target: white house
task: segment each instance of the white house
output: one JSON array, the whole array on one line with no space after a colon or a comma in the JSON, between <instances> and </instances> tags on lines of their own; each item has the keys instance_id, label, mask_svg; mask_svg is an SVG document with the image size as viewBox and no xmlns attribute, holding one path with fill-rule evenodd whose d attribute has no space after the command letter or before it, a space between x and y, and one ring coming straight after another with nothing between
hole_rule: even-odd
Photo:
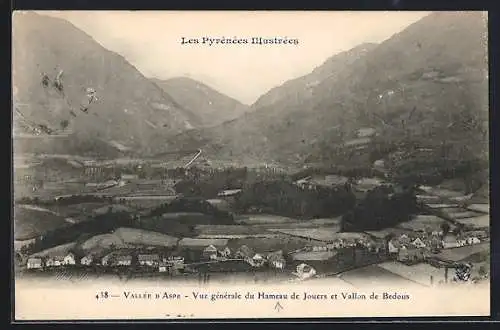
<instances>
[{"instance_id":1,"label":"white house","mask_svg":"<svg viewBox=\"0 0 500 330\"><path fill-rule=\"evenodd\" d=\"M116 257L115 264L118 266L130 266L132 262L132 256L128 255L120 255Z\"/></svg>"},{"instance_id":2,"label":"white house","mask_svg":"<svg viewBox=\"0 0 500 330\"><path fill-rule=\"evenodd\" d=\"M431 235L435 237L438 237L443 235L443 231L441 230L436 230L432 231Z\"/></svg>"},{"instance_id":3,"label":"white house","mask_svg":"<svg viewBox=\"0 0 500 330\"><path fill-rule=\"evenodd\" d=\"M442 244L444 249L445 248L453 248L461 246L461 244L458 240L456 236L451 234L447 234L443 239Z\"/></svg>"},{"instance_id":4,"label":"white house","mask_svg":"<svg viewBox=\"0 0 500 330\"><path fill-rule=\"evenodd\" d=\"M76 263L75 259L75 255L71 252L64 256L63 260L63 264L66 265L75 265Z\"/></svg>"},{"instance_id":5,"label":"white house","mask_svg":"<svg viewBox=\"0 0 500 330\"><path fill-rule=\"evenodd\" d=\"M327 251L328 250L327 246L320 246L316 245L312 247L312 251L317 252Z\"/></svg>"},{"instance_id":6,"label":"white house","mask_svg":"<svg viewBox=\"0 0 500 330\"><path fill-rule=\"evenodd\" d=\"M302 263L297 266L296 270L293 274L303 280L306 279L313 277L315 274L316 276L316 270L312 267L306 264Z\"/></svg>"},{"instance_id":7,"label":"white house","mask_svg":"<svg viewBox=\"0 0 500 330\"><path fill-rule=\"evenodd\" d=\"M54 258L49 257L49 258L46 259L45 263L46 267L51 267L55 266L55 262Z\"/></svg>"},{"instance_id":8,"label":"white house","mask_svg":"<svg viewBox=\"0 0 500 330\"><path fill-rule=\"evenodd\" d=\"M185 261L183 257L179 256L171 256L167 258L169 259L164 259L165 264L166 263L175 269L183 269L185 266L184 261Z\"/></svg>"},{"instance_id":9,"label":"white house","mask_svg":"<svg viewBox=\"0 0 500 330\"><path fill-rule=\"evenodd\" d=\"M421 239L417 237L412 243L416 248L425 248L426 246L426 245Z\"/></svg>"},{"instance_id":10,"label":"white house","mask_svg":"<svg viewBox=\"0 0 500 330\"><path fill-rule=\"evenodd\" d=\"M217 255L218 251L216 247L213 245L208 245L203 251L203 255L211 260L213 260L217 259Z\"/></svg>"},{"instance_id":11,"label":"white house","mask_svg":"<svg viewBox=\"0 0 500 330\"><path fill-rule=\"evenodd\" d=\"M267 259L270 267L273 268L280 270L283 270L285 267L286 262L285 261L282 254L273 253L273 254L268 255Z\"/></svg>"},{"instance_id":12,"label":"white house","mask_svg":"<svg viewBox=\"0 0 500 330\"><path fill-rule=\"evenodd\" d=\"M394 254L399 252L399 242L396 241L396 240L392 240L388 242L388 251L390 254Z\"/></svg>"},{"instance_id":13,"label":"white house","mask_svg":"<svg viewBox=\"0 0 500 330\"><path fill-rule=\"evenodd\" d=\"M263 256L257 253L251 258L251 262L252 266L257 267L262 267L265 262L265 260Z\"/></svg>"},{"instance_id":14,"label":"white house","mask_svg":"<svg viewBox=\"0 0 500 330\"><path fill-rule=\"evenodd\" d=\"M30 269L39 269L43 268L43 263L41 258L33 257L32 258L28 258L27 263L27 268Z\"/></svg>"},{"instance_id":15,"label":"white house","mask_svg":"<svg viewBox=\"0 0 500 330\"><path fill-rule=\"evenodd\" d=\"M159 256L156 254L141 254L137 257L140 265L145 266L158 266L159 262Z\"/></svg>"},{"instance_id":16,"label":"white house","mask_svg":"<svg viewBox=\"0 0 500 330\"><path fill-rule=\"evenodd\" d=\"M121 180L126 182L127 181L137 180L139 178L138 174L122 174L120 180L121 178Z\"/></svg>"},{"instance_id":17,"label":"white house","mask_svg":"<svg viewBox=\"0 0 500 330\"><path fill-rule=\"evenodd\" d=\"M162 261L162 262L159 263L159 272L167 272L169 269L170 265L167 263Z\"/></svg>"},{"instance_id":18,"label":"white house","mask_svg":"<svg viewBox=\"0 0 500 330\"><path fill-rule=\"evenodd\" d=\"M466 240L467 244L470 245L477 244L481 243L480 239L476 237L468 237Z\"/></svg>"},{"instance_id":19,"label":"white house","mask_svg":"<svg viewBox=\"0 0 500 330\"><path fill-rule=\"evenodd\" d=\"M93 256L92 255L89 255L82 257L80 261L81 264L84 265L88 266L92 264L93 260Z\"/></svg>"},{"instance_id":20,"label":"white house","mask_svg":"<svg viewBox=\"0 0 500 330\"><path fill-rule=\"evenodd\" d=\"M60 266L65 264L64 261L65 257L61 256L55 256L53 257L49 257L46 261L46 266L49 267L53 267Z\"/></svg>"},{"instance_id":21,"label":"white house","mask_svg":"<svg viewBox=\"0 0 500 330\"><path fill-rule=\"evenodd\" d=\"M101 264L104 266L109 266L110 264L111 259L110 261L111 257L112 259L112 254L109 254L105 256L101 259Z\"/></svg>"},{"instance_id":22,"label":"white house","mask_svg":"<svg viewBox=\"0 0 500 330\"><path fill-rule=\"evenodd\" d=\"M230 257L232 252L231 251L228 247L225 247L222 251L218 252L220 253L222 257L228 258Z\"/></svg>"}]
</instances>

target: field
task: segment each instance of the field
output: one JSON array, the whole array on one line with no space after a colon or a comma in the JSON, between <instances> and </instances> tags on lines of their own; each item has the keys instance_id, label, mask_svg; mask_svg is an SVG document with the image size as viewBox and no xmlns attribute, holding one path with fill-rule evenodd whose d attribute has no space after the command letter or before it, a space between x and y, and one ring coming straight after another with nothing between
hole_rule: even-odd
<instances>
[{"instance_id":1,"label":"field","mask_svg":"<svg viewBox=\"0 0 500 330\"><path fill-rule=\"evenodd\" d=\"M474 228L486 228L490 226L490 216L488 215L483 215L478 217L472 218L467 218L457 219L456 221L464 225L473 227Z\"/></svg>"},{"instance_id":2,"label":"field","mask_svg":"<svg viewBox=\"0 0 500 330\"><path fill-rule=\"evenodd\" d=\"M134 211L134 209L130 207L124 205L116 204L109 204L96 209L92 210L92 215L96 216L105 214L110 211L113 212L125 212L129 213L133 211Z\"/></svg>"},{"instance_id":3,"label":"field","mask_svg":"<svg viewBox=\"0 0 500 330\"><path fill-rule=\"evenodd\" d=\"M81 244L80 246L84 251L89 252L98 252L109 249L112 246L116 248L124 248L128 247L120 238L113 234L103 234L101 235L97 235L92 237Z\"/></svg>"},{"instance_id":4,"label":"field","mask_svg":"<svg viewBox=\"0 0 500 330\"><path fill-rule=\"evenodd\" d=\"M440 253L435 255L435 257L441 260L448 261L461 261L470 257L475 254L486 251L489 251L490 247L490 242L485 242L487 243L483 243L467 246L447 249L443 249Z\"/></svg>"},{"instance_id":5,"label":"field","mask_svg":"<svg viewBox=\"0 0 500 330\"><path fill-rule=\"evenodd\" d=\"M238 223L250 225L265 224L275 224L292 223L296 223L301 221L296 219L280 216L274 215L269 215L263 214L261 215L242 215L237 219L234 220Z\"/></svg>"},{"instance_id":6,"label":"field","mask_svg":"<svg viewBox=\"0 0 500 330\"><path fill-rule=\"evenodd\" d=\"M243 245L247 246L254 251L260 253L268 252L272 251L283 250L284 252L297 250L302 248L311 243L306 240L292 237L282 236L283 237L269 238L245 238L231 239L228 243L228 247L232 250L236 250Z\"/></svg>"},{"instance_id":7,"label":"field","mask_svg":"<svg viewBox=\"0 0 500 330\"><path fill-rule=\"evenodd\" d=\"M81 248L86 251L91 251L107 249L113 246L117 248L127 248L133 246L151 246L172 247L177 244L178 238L151 231L131 228L122 228L115 229L113 233L94 236L81 244Z\"/></svg>"},{"instance_id":8,"label":"field","mask_svg":"<svg viewBox=\"0 0 500 330\"><path fill-rule=\"evenodd\" d=\"M440 230L441 224L448 222L443 219L433 215L419 215L410 221L398 224L398 228L406 229L414 231L425 231L427 227L433 230Z\"/></svg>"},{"instance_id":9,"label":"field","mask_svg":"<svg viewBox=\"0 0 500 330\"><path fill-rule=\"evenodd\" d=\"M51 212L24 208L17 205L14 210L14 236L15 240L24 240L36 237L54 229L70 225L72 221L69 221L64 217Z\"/></svg>"},{"instance_id":10,"label":"field","mask_svg":"<svg viewBox=\"0 0 500 330\"><path fill-rule=\"evenodd\" d=\"M204 248L210 245L214 245L216 247L223 247L227 245L229 240L225 239L212 239L190 238L182 238L178 243L179 247L192 248Z\"/></svg>"},{"instance_id":11,"label":"field","mask_svg":"<svg viewBox=\"0 0 500 330\"><path fill-rule=\"evenodd\" d=\"M159 233L156 232L130 228L117 228L113 234L120 238L124 242L127 244L138 245L148 245L170 247L175 246L179 238Z\"/></svg>"},{"instance_id":12,"label":"field","mask_svg":"<svg viewBox=\"0 0 500 330\"><path fill-rule=\"evenodd\" d=\"M449 217L456 220L464 218L470 218L477 217L483 215L483 213L465 210L459 210L461 211L454 212L444 211L445 214Z\"/></svg>"},{"instance_id":13,"label":"field","mask_svg":"<svg viewBox=\"0 0 500 330\"><path fill-rule=\"evenodd\" d=\"M371 265L364 267L355 269L344 273L340 275L340 278L345 281L356 287L369 287L373 288L380 287L386 287L390 284L390 287L396 287L407 288L416 285L417 283L403 277L376 265Z\"/></svg>"},{"instance_id":14,"label":"field","mask_svg":"<svg viewBox=\"0 0 500 330\"><path fill-rule=\"evenodd\" d=\"M253 235L264 234L266 233L271 234L265 229L261 228L252 226L238 225L198 225L194 227L199 236L206 235Z\"/></svg>"},{"instance_id":15,"label":"field","mask_svg":"<svg viewBox=\"0 0 500 330\"><path fill-rule=\"evenodd\" d=\"M414 234L413 230L400 228L386 228L381 230L375 231L365 231L365 233L378 239L384 239L386 236L391 234L397 236L404 234L405 234L409 236L412 234Z\"/></svg>"},{"instance_id":16,"label":"field","mask_svg":"<svg viewBox=\"0 0 500 330\"><path fill-rule=\"evenodd\" d=\"M467 207L470 210L489 214L490 210L490 205L488 204L472 204Z\"/></svg>"},{"instance_id":17,"label":"field","mask_svg":"<svg viewBox=\"0 0 500 330\"><path fill-rule=\"evenodd\" d=\"M426 263L422 263L410 266L405 265L399 262L392 261L388 261L380 264L378 266L393 273L401 276L423 285L430 285L430 278L432 275L434 283L438 283L445 280L445 272L444 268L437 268L430 265Z\"/></svg>"},{"instance_id":18,"label":"field","mask_svg":"<svg viewBox=\"0 0 500 330\"><path fill-rule=\"evenodd\" d=\"M314 240L321 241L334 241L342 239L347 240L363 239L367 239L368 235L361 233L351 232L353 233L348 232L338 233L338 227L322 227L320 228L314 228L282 229L271 229L273 231L281 233L292 236L301 237Z\"/></svg>"},{"instance_id":19,"label":"field","mask_svg":"<svg viewBox=\"0 0 500 330\"><path fill-rule=\"evenodd\" d=\"M42 257L60 256L64 256L68 253L76 246L75 242L65 244L56 246L42 251L35 254L33 256Z\"/></svg>"},{"instance_id":20,"label":"field","mask_svg":"<svg viewBox=\"0 0 500 330\"><path fill-rule=\"evenodd\" d=\"M328 260L334 257L337 253L333 251L326 251L322 252L299 252L292 255L293 260L308 262L306 261L317 260Z\"/></svg>"},{"instance_id":21,"label":"field","mask_svg":"<svg viewBox=\"0 0 500 330\"><path fill-rule=\"evenodd\" d=\"M94 214L94 210L105 207L111 205L107 203L78 203L80 204L64 205L60 205L62 206L57 205L49 206L48 208L55 212L64 217L68 217L80 221L84 221L93 216Z\"/></svg>"}]
</instances>

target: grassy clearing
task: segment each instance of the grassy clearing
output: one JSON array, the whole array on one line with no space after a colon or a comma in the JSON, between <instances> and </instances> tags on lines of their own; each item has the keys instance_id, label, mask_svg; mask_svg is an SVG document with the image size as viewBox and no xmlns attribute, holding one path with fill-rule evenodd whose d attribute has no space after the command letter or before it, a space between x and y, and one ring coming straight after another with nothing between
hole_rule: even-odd
<instances>
[{"instance_id":1,"label":"grassy clearing","mask_svg":"<svg viewBox=\"0 0 500 330\"><path fill-rule=\"evenodd\" d=\"M58 228L70 225L70 224L65 218L65 217L48 212L30 209L27 209L16 206L14 210L14 238L17 240L24 240L36 237L42 235L47 232Z\"/></svg>"}]
</instances>

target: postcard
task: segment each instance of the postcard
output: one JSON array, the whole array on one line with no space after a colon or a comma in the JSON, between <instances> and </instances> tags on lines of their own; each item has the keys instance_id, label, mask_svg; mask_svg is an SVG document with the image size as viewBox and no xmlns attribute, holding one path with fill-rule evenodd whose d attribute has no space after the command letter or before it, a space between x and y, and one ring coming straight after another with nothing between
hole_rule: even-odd
<instances>
[{"instance_id":1,"label":"postcard","mask_svg":"<svg viewBox=\"0 0 500 330\"><path fill-rule=\"evenodd\" d=\"M16 321L71 320L160 320L450 316L488 316L490 312L490 253L488 101L488 21L487 12L209 11L18 11L13 13L13 193L14 315Z\"/></svg>"}]
</instances>

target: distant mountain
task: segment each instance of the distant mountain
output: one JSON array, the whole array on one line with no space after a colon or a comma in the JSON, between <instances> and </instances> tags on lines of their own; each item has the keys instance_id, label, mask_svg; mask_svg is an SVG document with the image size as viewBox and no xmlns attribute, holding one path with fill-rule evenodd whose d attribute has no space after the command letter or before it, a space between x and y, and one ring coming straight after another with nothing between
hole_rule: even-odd
<instances>
[{"instance_id":1,"label":"distant mountain","mask_svg":"<svg viewBox=\"0 0 500 330\"><path fill-rule=\"evenodd\" d=\"M206 127L218 125L225 121L235 119L249 109L249 107L234 99L221 93L198 81L184 77L179 77L166 80L162 80L154 78L152 80L166 92L173 97L173 99L191 114L191 123L198 127Z\"/></svg>"},{"instance_id":2,"label":"distant mountain","mask_svg":"<svg viewBox=\"0 0 500 330\"><path fill-rule=\"evenodd\" d=\"M485 157L487 153L488 89L487 40L487 24L482 14L477 12L438 12L427 16L377 46L365 45L335 56L307 76L286 83L272 90L257 101L254 110L237 119L208 130L195 130L180 134L169 142L181 145L201 147L215 158L230 158L244 162L257 161L271 163L304 164L308 163L360 165L365 166L395 150L413 148L431 151L432 155L423 158L448 158L455 161ZM367 137L358 132L373 132ZM358 152L367 146L367 152Z\"/></svg>"},{"instance_id":3,"label":"distant mountain","mask_svg":"<svg viewBox=\"0 0 500 330\"><path fill-rule=\"evenodd\" d=\"M354 62L363 57L367 53L378 45L374 43L363 43L348 51L342 52L331 57L307 75L294 79L288 81L283 84L272 89L260 97L252 106L252 108L259 109L272 107L274 111L289 111L290 106L297 106L303 103L307 100L318 97L316 89L320 84L329 79L334 79L343 70Z\"/></svg>"},{"instance_id":4,"label":"distant mountain","mask_svg":"<svg viewBox=\"0 0 500 330\"><path fill-rule=\"evenodd\" d=\"M16 139L16 152L33 152L79 154L92 154L108 156L125 152L155 152L168 136L193 127L189 121L189 113L170 96L143 75L121 56L104 48L93 39L67 21L30 12L17 12L13 17L13 78L14 120L15 134L39 135L41 139L32 138L28 140Z\"/></svg>"}]
</instances>

